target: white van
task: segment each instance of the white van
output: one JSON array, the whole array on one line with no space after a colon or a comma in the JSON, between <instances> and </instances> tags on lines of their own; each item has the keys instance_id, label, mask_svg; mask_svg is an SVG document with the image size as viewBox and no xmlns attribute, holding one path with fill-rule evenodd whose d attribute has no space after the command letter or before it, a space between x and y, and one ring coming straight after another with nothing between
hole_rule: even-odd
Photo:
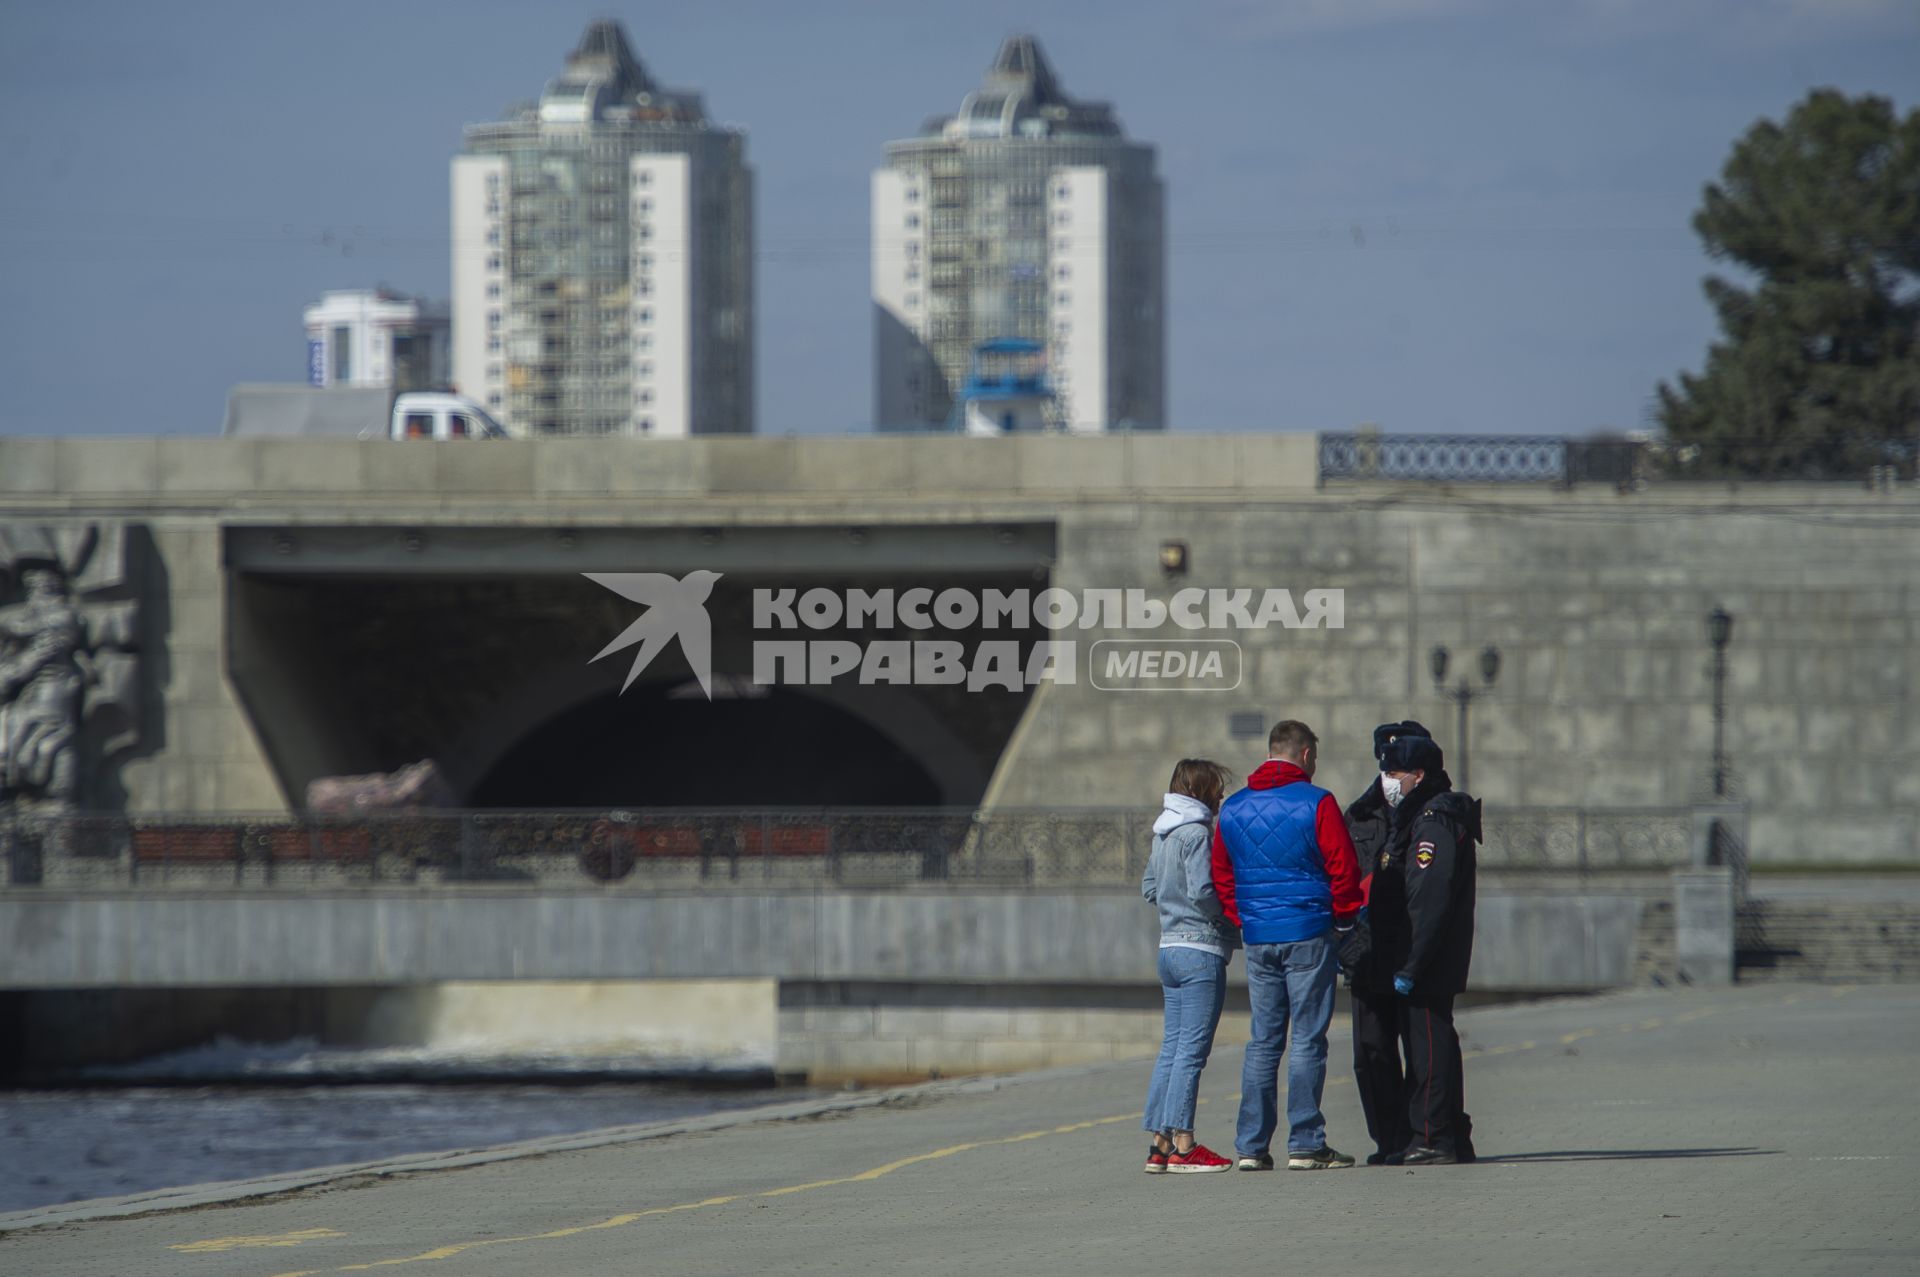
<instances>
[{"instance_id":1,"label":"white van","mask_svg":"<svg viewBox=\"0 0 1920 1277\"><path fill-rule=\"evenodd\" d=\"M440 441L472 439L503 439L509 437L507 431L476 403L457 394L434 392L409 392L397 396L393 405L389 437L394 440L422 439Z\"/></svg>"}]
</instances>

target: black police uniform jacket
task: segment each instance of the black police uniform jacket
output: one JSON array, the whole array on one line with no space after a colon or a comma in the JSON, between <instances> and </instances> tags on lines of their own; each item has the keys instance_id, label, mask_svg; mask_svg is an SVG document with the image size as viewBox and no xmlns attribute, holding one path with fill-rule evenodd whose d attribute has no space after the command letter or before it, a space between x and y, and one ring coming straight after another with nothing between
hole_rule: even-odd
<instances>
[{"instance_id":1,"label":"black police uniform jacket","mask_svg":"<svg viewBox=\"0 0 1920 1277\"><path fill-rule=\"evenodd\" d=\"M1412 976L1415 996L1455 996L1466 989L1474 932L1476 850L1482 836L1480 801L1453 789L1444 770L1432 774L1387 814L1384 839L1372 852L1368 917L1373 939L1366 987L1391 990L1394 975ZM1376 786L1368 793L1385 806Z\"/></svg>"}]
</instances>

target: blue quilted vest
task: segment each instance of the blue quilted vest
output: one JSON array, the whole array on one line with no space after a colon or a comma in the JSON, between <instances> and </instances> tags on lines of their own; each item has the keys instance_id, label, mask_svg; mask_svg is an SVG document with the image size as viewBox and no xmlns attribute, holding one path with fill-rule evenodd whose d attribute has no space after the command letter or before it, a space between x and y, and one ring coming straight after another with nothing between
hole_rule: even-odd
<instances>
[{"instance_id":1,"label":"blue quilted vest","mask_svg":"<svg viewBox=\"0 0 1920 1277\"><path fill-rule=\"evenodd\" d=\"M1332 926L1331 890L1316 832L1316 812L1328 792L1301 781L1269 789L1244 789L1229 797L1221 808L1217 824L1232 862L1244 943L1251 944L1291 943L1325 936Z\"/></svg>"}]
</instances>

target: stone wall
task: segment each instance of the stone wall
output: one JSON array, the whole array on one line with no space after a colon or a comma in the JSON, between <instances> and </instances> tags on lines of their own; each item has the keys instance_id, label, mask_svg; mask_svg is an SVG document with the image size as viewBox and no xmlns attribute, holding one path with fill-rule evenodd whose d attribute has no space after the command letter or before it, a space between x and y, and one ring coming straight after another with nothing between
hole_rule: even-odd
<instances>
[{"instance_id":1,"label":"stone wall","mask_svg":"<svg viewBox=\"0 0 1920 1277\"><path fill-rule=\"evenodd\" d=\"M521 529L542 537L563 526L713 528L1054 522L1058 548L1050 583L1074 589L1342 588L1346 627L1337 631L1243 631L1244 681L1230 693L1102 693L1087 681L1041 689L1001 762L989 801L1006 806L1153 804L1178 757L1209 754L1244 772L1261 760L1263 740L1230 733L1230 714L1306 718L1323 736L1323 781L1344 799L1369 780L1368 731L1375 722L1412 716L1429 724L1458 766L1454 707L1434 695L1426 652L1444 642L1468 674L1482 645L1497 644L1504 658L1498 684L1472 708L1472 783L1495 813L1506 807L1679 808L1707 794L1713 729L1704 616L1717 604L1733 613L1726 724L1736 793L1753 805L1750 852L1755 863L1920 863L1920 716L1912 687L1920 661L1920 490L1873 493L1842 485L1657 485L1644 491L1355 484L1316 490L1311 436L1169 436L1093 438L566 441L439 447L360 442L0 438L0 519L137 519L150 525L165 566L170 637L157 667L165 701L158 750L126 767L127 804L136 811L208 812L283 808L288 801L251 720L231 681L230 584L220 562L223 528L362 525L387 531L447 524ZM1158 551L1169 540L1188 547L1187 573L1166 578ZM858 567L858 551L844 548L834 570ZM1086 648L1116 630L1075 631Z\"/></svg>"}]
</instances>

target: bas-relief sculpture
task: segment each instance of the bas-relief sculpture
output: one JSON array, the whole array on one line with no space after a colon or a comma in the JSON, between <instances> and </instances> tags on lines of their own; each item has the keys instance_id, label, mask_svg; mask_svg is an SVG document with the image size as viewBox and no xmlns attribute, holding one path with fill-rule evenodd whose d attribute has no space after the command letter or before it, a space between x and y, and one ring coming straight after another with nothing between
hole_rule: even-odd
<instances>
[{"instance_id":1,"label":"bas-relief sculpture","mask_svg":"<svg viewBox=\"0 0 1920 1277\"><path fill-rule=\"evenodd\" d=\"M105 770L139 741L138 600L132 596L125 525L47 526L0 523L0 816L55 815L92 809L100 803Z\"/></svg>"}]
</instances>

